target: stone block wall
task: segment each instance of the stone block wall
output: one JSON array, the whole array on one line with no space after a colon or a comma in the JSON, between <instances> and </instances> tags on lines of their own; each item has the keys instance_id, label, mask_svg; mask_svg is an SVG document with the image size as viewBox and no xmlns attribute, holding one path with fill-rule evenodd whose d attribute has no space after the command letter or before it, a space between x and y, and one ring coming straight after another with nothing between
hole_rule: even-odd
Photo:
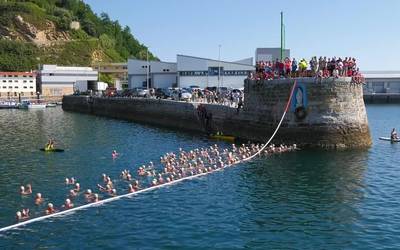
<instances>
[{"instance_id":1,"label":"stone block wall","mask_svg":"<svg viewBox=\"0 0 400 250\"><path fill-rule=\"evenodd\" d=\"M284 80L262 81L245 80L245 93L244 108L238 112L235 108L219 105L179 102L168 100L164 100L133 98L102 98L79 96L65 96L63 100L63 110L75 111L167 127L182 130L210 133L222 132L227 135L232 135L240 139L264 142L269 139L278 124L286 105L294 80L286 79ZM291 100L289 110L274 140L275 143L295 143L304 147L339 148L359 148L371 146L371 140L361 86L350 82L350 78L326 79L319 81L309 78L298 78L296 86L300 87L302 95L296 94ZM198 110L199 105L203 106L202 116ZM299 108L303 111L302 115L299 119Z\"/></svg>"}]
</instances>

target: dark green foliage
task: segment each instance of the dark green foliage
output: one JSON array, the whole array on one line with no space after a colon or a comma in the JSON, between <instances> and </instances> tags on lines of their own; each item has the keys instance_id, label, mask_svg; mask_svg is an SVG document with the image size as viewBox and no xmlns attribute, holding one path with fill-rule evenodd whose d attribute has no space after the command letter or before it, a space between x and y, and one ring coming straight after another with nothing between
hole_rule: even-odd
<instances>
[{"instance_id":1,"label":"dark green foliage","mask_svg":"<svg viewBox=\"0 0 400 250\"><path fill-rule=\"evenodd\" d=\"M98 16L91 10L90 6L79 0L0 0L0 31L5 28L19 32L19 28L15 18L18 15L22 16L24 20L34 25L39 29L46 27L46 22L50 21L54 22L58 30L68 32L72 41L54 45L43 48L39 48L32 44L13 41L1 41L0 46L0 70L10 69L15 70L19 69L26 70L34 69L38 63L44 64L49 63L56 63L62 65L91 65L94 59L98 58L93 56L93 53L103 56L102 61L118 62L125 61L130 58L146 59L146 52L147 48L133 37L129 27L123 27L116 21L111 20L106 13L102 13ZM80 21L81 30L71 30L69 28L71 21ZM158 59L150 53L148 58L158 60ZM5 50L5 46L12 47L12 49ZM20 56L22 50L25 56Z\"/></svg>"},{"instance_id":2,"label":"dark green foliage","mask_svg":"<svg viewBox=\"0 0 400 250\"><path fill-rule=\"evenodd\" d=\"M38 53L38 48L32 44L28 43L12 41L4 40L0 40L0 71L28 71L34 69L36 69L39 62Z\"/></svg>"}]
</instances>

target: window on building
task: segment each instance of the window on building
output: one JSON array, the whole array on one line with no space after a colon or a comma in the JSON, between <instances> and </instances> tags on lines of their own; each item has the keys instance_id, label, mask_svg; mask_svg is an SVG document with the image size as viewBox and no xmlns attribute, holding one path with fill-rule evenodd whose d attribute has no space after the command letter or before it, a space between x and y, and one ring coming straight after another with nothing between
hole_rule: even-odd
<instances>
[{"instance_id":1,"label":"window on building","mask_svg":"<svg viewBox=\"0 0 400 250\"><path fill-rule=\"evenodd\" d=\"M33 89L33 86L30 86L30 89Z\"/></svg>"},{"instance_id":2,"label":"window on building","mask_svg":"<svg viewBox=\"0 0 400 250\"><path fill-rule=\"evenodd\" d=\"M14 82L18 82L18 80L14 80Z\"/></svg>"},{"instance_id":3,"label":"window on building","mask_svg":"<svg viewBox=\"0 0 400 250\"><path fill-rule=\"evenodd\" d=\"M23 80L24 83L28 82L26 81L28 80Z\"/></svg>"},{"instance_id":4,"label":"window on building","mask_svg":"<svg viewBox=\"0 0 400 250\"><path fill-rule=\"evenodd\" d=\"M123 69L127 69L127 66L123 66Z\"/></svg>"},{"instance_id":5,"label":"window on building","mask_svg":"<svg viewBox=\"0 0 400 250\"><path fill-rule=\"evenodd\" d=\"M28 75L24 75L22 76L26 78L27 76Z\"/></svg>"},{"instance_id":6,"label":"window on building","mask_svg":"<svg viewBox=\"0 0 400 250\"><path fill-rule=\"evenodd\" d=\"M15 89L18 89L18 86L14 86Z\"/></svg>"},{"instance_id":7,"label":"window on building","mask_svg":"<svg viewBox=\"0 0 400 250\"><path fill-rule=\"evenodd\" d=\"M12 82L12 80L8 80L8 82Z\"/></svg>"},{"instance_id":8,"label":"window on building","mask_svg":"<svg viewBox=\"0 0 400 250\"><path fill-rule=\"evenodd\" d=\"M4 83L7 81L5 80L1 81Z\"/></svg>"},{"instance_id":9,"label":"window on building","mask_svg":"<svg viewBox=\"0 0 400 250\"><path fill-rule=\"evenodd\" d=\"M14 92L14 96L17 96L17 92Z\"/></svg>"},{"instance_id":10,"label":"window on building","mask_svg":"<svg viewBox=\"0 0 400 250\"><path fill-rule=\"evenodd\" d=\"M8 75L8 77L12 77L12 75Z\"/></svg>"},{"instance_id":11,"label":"window on building","mask_svg":"<svg viewBox=\"0 0 400 250\"><path fill-rule=\"evenodd\" d=\"M209 67L208 70L209 75L212 76L216 76L220 74L222 75L223 73L223 67Z\"/></svg>"},{"instance_id":12,"label":"window on building","mask_svg":"<svg viewBox=\"0 0 400 250\"><path fill-rule=\"evenodd\" d=\"M28 81L31 83L33 83L33 80Z\"/></svg>"},{"instance_id":13,"label":"window on building","mask_svg":"<svg viewBox=\"0 0 400 250\"><path fill-rule=\"evenodd\" d=\"M27 89L27 86L23 86L24 89Z\"/></svg>"},{"instance_id":14,"label":"window on building","mask_svg":"<svg viewBox=\"0 0 400 250\"><path fill-rule=\"evenodd\" d=\"M6 86L1 87L4 89L6 89Z\"/></svg>"},{"instance_id":15,"label":"window on building","mask_svg":"<svg viewBox=\"0 0 400 250\"><path fill-rule=\"evenodd\" d=\"M12 86L7 87L10 89L12 89Z\"/></svg>"}]
</instances>

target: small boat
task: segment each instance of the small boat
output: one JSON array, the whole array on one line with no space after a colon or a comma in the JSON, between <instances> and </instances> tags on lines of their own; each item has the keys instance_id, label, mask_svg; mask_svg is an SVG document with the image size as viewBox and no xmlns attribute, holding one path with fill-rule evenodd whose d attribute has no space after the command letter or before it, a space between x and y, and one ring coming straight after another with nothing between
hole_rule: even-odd
<instances>
[{"instance_id":1,"label":"small boat","mask_svg":"<svg viewBox=\"0 0 400 250\"><path fill-rule=\"evenodd\" d=\"M235 141L235 137L233 136L225 135L217 134L213 134L209 136L210 139L221 140L230 142L234 142Z\"/></svg>"},{"instance_id":2,"label":"small boat","mask_svg":"<svg viewBox=\"0 0 400 250\"><path fill-rule=\"evenodd\" d=\"M18 107L20 109L42 109L46 108L46 104L42 102L38 101L37 102L33 101L25 100L20 103Z\"/></svg>"},{"instance_id":3,"label":"small boat","mask_svg":"<svg viewBox=\"0 0 400 250\"><path fill-rule=\"evenodd\" d=\"M18 108L18 106L17 102L13 101L3 101L5 102L0 102L0 109L11 109Z\"/></svg>"},{"instance_id":4,"label":"small boat","mask_svg":"<svg viewBox=\"0 0 400 250\"><path fill-rule=\"evenodd\" d=\"M56 102L57 105L62 105L62 104L61 100L60 102Z\"/></svg>"},{"instance_id":5,"label":"small boat","mask_svg":"<svg viewBox=\"0 0 400 250\"><path fill-rule=\"evenodd\" d=\"M48 103L47 102L46 107L55 107L58 105L55 103Z\"/></svg>"},{"instance_id":6,"label":"small boat","mask_svg":"<svg viewBox=\"0 0 400 250\"><path fill-rule=\"evenodd\" d=\"M50 149L40 148L40 151L49 152L64 152L64 149Z\"/></svg>"},{"instance_id":7,"label":"small boat","mask_svg":"<svg viewBox=\"0 0 400 250\"><path fill-rule=\"evenodd\" d=\"M388 141L395 142L400 142L400 139L393 139L393 140L389 137L379 137L380 140Z\"/></svg>"}]
</instances>

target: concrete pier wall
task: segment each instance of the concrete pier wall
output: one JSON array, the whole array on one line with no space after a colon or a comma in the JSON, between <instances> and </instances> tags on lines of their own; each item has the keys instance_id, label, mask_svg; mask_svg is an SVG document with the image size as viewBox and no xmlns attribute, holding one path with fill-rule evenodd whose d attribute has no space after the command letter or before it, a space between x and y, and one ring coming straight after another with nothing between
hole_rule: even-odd
<instances>
[{"instance_id":1,"label":"concrete pier wall","mask_svg":"<svg viewBox=\"0 0 400 250\"><path fill-rule=\"evenodd\" d=\"M241 139L263 142L271 136L281 117L288 99L293 80L287 79L286 80L258 81L246 80L245 85L245 99L244 108L238 113L236 109L225 106L210 104L189 103L166 100L131 98L101 98L82 96L65 96L63 100L63 109L67 111L74 111L128 120L183 130L210 133L221 132ZM371 146L371 141L361 85L353 84L348 78L330 79L325 79L319 82L310 78L298 78L295 93L290 104L290 108L274 141L276 143L295 143L304 147L339 148L359 148Z\"/></svg>"}]
</instances>

